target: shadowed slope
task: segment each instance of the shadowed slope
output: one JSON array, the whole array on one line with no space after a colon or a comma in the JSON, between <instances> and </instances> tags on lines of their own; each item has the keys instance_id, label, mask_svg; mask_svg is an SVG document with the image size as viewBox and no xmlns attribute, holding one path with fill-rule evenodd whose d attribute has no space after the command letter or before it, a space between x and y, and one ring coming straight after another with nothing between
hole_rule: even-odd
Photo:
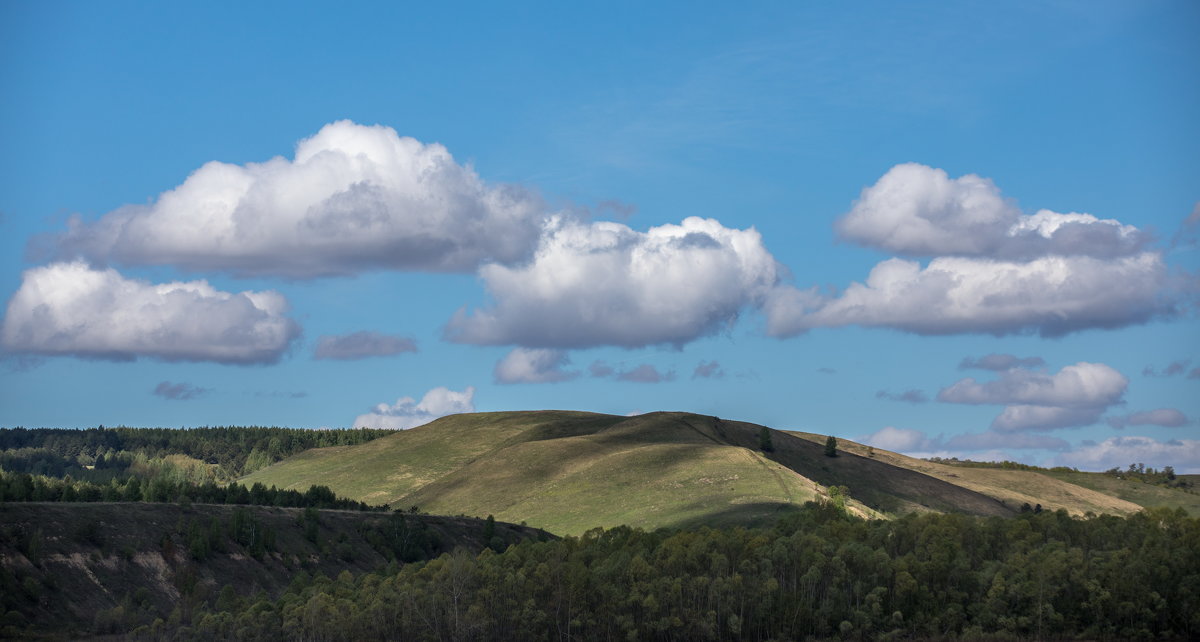
<instances>
[{"instance_id":1,"label":"shadowed slope","mask_svg":"<svg viewBox=\"0 0 1200 642\"><path fill-rule=\"evenodd\" d=\"M824 455L825 436L819 436L820 444L788 431L773 431L774 452L769 455L774 460L793 470L801 471L822 486L844 486L850 489L850 495L875 510L890 513L904 513L918 511L959 512L980 515L1012 515L1015 509L981 493L917 471L861 456L840 448L837 458ZM732 443L752 448L757 443L761 426L737 421L720 421L717 425L722 437Z\"/></svg>"},{"instance_id":2,"label":"shadowed slope","mask_svg":"<svg viewBox=\"0 0 1200 642\"><path fill-rule=\"evenodd\" d=\"M968 489L995 499L1011 509L1019 509L1024 502L1033 505L1041 504L1045 509L1054 510L1062 508L1075 515L1081 515L1088 512L1126 515L1142 509L1141 505L1073 483L1034 471L968 467L948 465L910 457L901 454L840 439L839 447L842 451L852 453L860 459L866 458L884 465L906 469ZM812 448L822 448L826 436L807 433L789 431L789 434L797 436L809 442ZM1076 475L1094 475L1091 473L1077 473Z\"/></svg>"}]
</instances>

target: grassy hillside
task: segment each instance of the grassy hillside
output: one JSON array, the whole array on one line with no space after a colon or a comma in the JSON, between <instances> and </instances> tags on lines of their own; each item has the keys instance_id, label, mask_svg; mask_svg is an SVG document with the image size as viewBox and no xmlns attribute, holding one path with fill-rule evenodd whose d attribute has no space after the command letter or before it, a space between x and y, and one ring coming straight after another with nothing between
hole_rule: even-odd
<instances>
[{"instance_id":1,"label":"grassy hillside","mask_svg":"<svg viewBox=\"0 0 1200 642\"><path fill-rule=\"evenodd\" d=\"M278 597L300 572L333 578L347 570L353 575L381 568L394 559L427 559L460 546L477 552L489 543L486 523L476 519L338 511L245 506L57 502L53 503L0 503L0 637L75 637L84 633L125 632L158 618L171 619L172 613L217 600L224 586L232 586L239 597ZM532 529L497 522L494 529L500 544L545 535ZM247 541L270 531L270 544L257 551Z\"/></svg>"},{"instance_id":2,"label":"grassy hillside","mask_svg":"<svg viewBox=\"0 0 1200 642\"><path fill-rule=\"evenodd\" d=\"M851 454L836 458L823 457L823 449L799 437L773 430L774 452L764 453L758 447L760 426L685 413L654 413L630 417L559 411L461 414L357 446L311 450L250 475L242 481L302 489L318 481L341 495L364 501L439 513L494 516L505 521L524 521L558 534L576 534L597 526L633 525L646 528L762 523L802 503L826 497L829 485L850 488L849 509L861 515L930 510L990 515L1011 514L1013 509L977 492L920 473Z\"/></svg>"},{"instance_id":3,"label":"grassy hillside","mask_svg":"<svg viewBox=\"0 0 1200 642\"><path fill-rule=\"evenodd\" d=\"M940 479L996 499L1011 507L1020 507L1024 502L1051 510L1062 508L1075 515L1087 513L1126 515L1139 511L1144 507L1180 507L1192 515L1200 515L1200 494L1145 484L1135 480L1121 480L1101 473L1081 472L1014 470L986 467L962 466L917 459L881 449L873 448L845 440L838 440L841 450ZM788 431L815 444L823 444L826 436Z\"/></svg>"},{"instance_id":4,"label":"grassy hillside","mask_svg":"<svg viewBox=\"0 0 1200 642\"><path fill-rule=\"evenodd\" d=\"M1200 493L1192 492L1144 483L1135 479L1119 479L1103 473L1085 472L1047 471L1045 475L1127 501L1143 507L1157 507L1182 508L1191 516L1200 517ZM1195 476L1183 475L1187 479Z\"/></svg>"}]
</instances>

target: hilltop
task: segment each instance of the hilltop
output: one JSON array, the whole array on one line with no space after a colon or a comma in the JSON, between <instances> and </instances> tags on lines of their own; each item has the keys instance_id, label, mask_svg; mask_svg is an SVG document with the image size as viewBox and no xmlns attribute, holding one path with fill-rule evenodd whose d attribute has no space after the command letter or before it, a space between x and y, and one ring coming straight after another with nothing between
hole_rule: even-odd
<instances>
[{"instance_id":1,"label":"hilltop","mask_svg":"<svg viewBox=\"0 0 1200 642\"><path fill-rule=\"evenodd\" d=\"M922 460L840 439L839 457L824 456L824 435L769 429L774 451L760 449L760 425L683 412L659 412L629 417L570 411L534 411L456 414L359 445L311 449L244 477L242 481L296 489L324 483L339 495L368 503L447 514L488 515L514 522L526 522L559 534L577 534L597 526L631 525L644 528L764 524L807 501L836 498L845 488L849 512L868 517L885 517L917 512L954 512L984 516L1016 514L1024 504L1081 515L1086 513L1128 515L1149 506L1179 507L1200 515L1200 495L1108 477L1097 473L967 467Z\"/></svg>"},{"instance_id":2,"label":"hilltop","mask_svg":"<svg viewBox=\"0 0 1200 642\"><path fill-rule=\"evenodd\" d=\"M309 450L244 477L243 482L302 489L317 482L348 498L405 509L415 506L432 513L494 515L499 519L532 524L559 534L577 534L597 526L631 525L645 528L762 524L807 501L826 499L848 490L847 509L862 516L879 517L926 511L1011 516L1026 502L1082 514L1088 511L1127 514L1140 509L1140 505L1058 479L1024 471L961 471L844 441L838 457L825 457L823 445L810 435L770 429L774 451L765 453L759 446L761 426L688 413L661 412L629 417L565 411L458 414L359 445Z\"/></svg>"}]
</instances>

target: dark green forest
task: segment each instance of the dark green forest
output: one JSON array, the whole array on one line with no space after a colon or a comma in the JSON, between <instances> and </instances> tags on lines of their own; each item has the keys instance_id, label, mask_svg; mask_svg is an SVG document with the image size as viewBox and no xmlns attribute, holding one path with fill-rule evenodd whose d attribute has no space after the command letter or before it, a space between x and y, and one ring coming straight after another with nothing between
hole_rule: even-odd
<instances>
[{"instance_id":1,"label":"dark green forest","mask_svg":"<svg viewBox=\"0 0 1200 642\"><path fill-rule=\"evenodd\" d=\"M1100 516L1076 519L1061 511L998 519L936 514L912 515L893 521L868 521L849 517L832 505L810 504L771 528L648 532L622 527L558 540L515 544L499 554L487 549L476 556L460 550L435 559L353 577L299 576L279 599L240 595L232 587L185 619L180 612L139 629L137 634L187 640L230 639L604 640L969 639L1075 639L1112 640L1195 639L1200 633L1200 521L1176 510L1152 509L1127 518Z\"/></svg>"}]
</instances>

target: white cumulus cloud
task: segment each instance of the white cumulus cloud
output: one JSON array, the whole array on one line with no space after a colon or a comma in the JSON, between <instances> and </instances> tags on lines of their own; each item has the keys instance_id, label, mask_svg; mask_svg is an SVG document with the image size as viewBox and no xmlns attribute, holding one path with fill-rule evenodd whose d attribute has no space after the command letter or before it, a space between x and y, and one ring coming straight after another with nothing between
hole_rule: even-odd
<instances>
[{"instance_id":1,"label":"white cumulus cloud","mask_svg":"<svg viewBox=\"0 0 1200 642\"><path fill-rule=\"evenodd\" d=\"M1007 408L993 421L991 429L1002 432L1033 430L1048 430L1093 424L1110 406L1120 403L1128 385L1128 379L1119 372L1105 364L1082 362L1064 368L1054 374L1014 368L1003 372L994 381L980 382L970 376L940 390L937 401L965 404L1004 404Z\"/></svg>"},{"instance_id":2,"label":"white cumulus cloud","mask_svg":"<svg viewBox=\"0 0 1200 642\"><path fill-rule=\"evenodd\" d=\"M871 434L862 437L858 440L868 445L896 452L912 452L937 450L939 446L939 441L928 438L923 432L917 430L899 428L892 426L887 426Z\"/></svg>"},{"instance_id":3,"label":"white cumulus cloud","mask_svg":"<svg viewBox=\"0 0 1200 642\"><path fill-rule=\"evenodd\" d=\"M1044 209L1027 216L1009 199L1005 198L991 180L972 174L953 179L943 170L913 163L894 166L872 186L865 189L850 211L837 222L836 227L841 237L861 244L909 256L938 256L953 255L1019 259L1050 255L1085 255L1099 257L1114 257L1138 253L1151 238L1133 226L1083 213L1059 213Z\"/></svg>"},{"instance_id":4,"label":"white cumulus cloud","mask_svg":"<svg viewBox=\"0 0 1200 642\"><path fill-rule=\"evenodd\" d=\"M211 161L193 172L181 185L165 192L149 205L126 205L90 223L74 217L66 232L50 240L57 255L131 264L164 264L191 270L219 270L238 274L303 278L354 273L375 269L446 271L472 271L484 261L512 262L522 259L533 249L545 214L541 198L517 186L487 184L469 167L458 164L444 146L399 136L392 128L341 121L325 125L317 134L298 143L293 160L277 157L264 162L240 165Z\"/></svg>"},{"instance_id":5,"label":"white cumulus cloud","mask_svg":"<svg viewBox=\"0 0 1200 642\"><path fill-rule=\"evenodd\" d=\"M1117 402L1127 389L1128 381L1122 374L1109 366L1099 363L1080 362L1063 368L1054 375L1034 371L1014 369L1004 372L997 380L981 383L970 377L961 380L939 392L937 400L951 403L990 404L1021 403L1075 407L1089 407L1097 405L1110 405Z\"/></svg>"},{"instance_id":6,"label":"white cumulus cloud","mask_svg":"<svg viewBox=\"0 0 1200 642\"><path fill-rule=\"evenodd\" d=\"M542 348L523 348L517 347L496 364L494 371L495 380L500 383L550 383L570 380L579 376L579 371L567 371L563 368L571 362L565 351Z\"/></svg>"},{"instance_id":7,"label":"white cumulus cloud","mask_svg":"<svg viewBox=\"0 0 1200 642\"><path fill-rule=\"evenodd\" d=\"M125 278L114 269L95 269L80 261L51 264L25 271L21 287L9 302L0 337L5 348L10 352L122 360L146 357L172 361L209 361L240 364L277 362L300 332L298 325L285 316L289 306L283 295L273 291L230 293L216 290L205 281L175 282L160 284Z\"/></svg>"},{"instance_id":8,"label":"white cumulus cloud","mask_svg":"<svg viewBox=\"0 0 1200 642\"><path fill-rule=\"evenodd\" d=\"M995 335L1034 333L1050 337L1090 328L1113 328L1142 323L1174 311L1171 303L1159 295L1166 281L1166 270L1161 257L1153 252L1107 260L1081 256L1066 257L1054 256L1023 262L953 257L934 258L924 269L915 261L890 259L875 265L865 283L853 283L838 295L826 295L815 288L803 291L787 285L774 288L765 306L770 335L791 336L814 328L852 325L892 328L924 335L987 333Z\"/></svg>"},{"instance_id":9,"label":"white cumulus cloud","mask_svg":"<svg viewBox=\"0 0 1200 642\"><path fill-rule=\"evenodd\" d=\"M475 412L473 398L475 391L474 387L468 387L460 392L443 387L439 387L428 390L419 402L410 397L401 398L391 405L384 403L379 404L369 413L358 416L353 423L354 427L403 430L423 425L443 416L454 414Z\"/></svg>"},{"instance_id":10,"label":"white cumulus cloud","mask_svg":"<svg viewBox=\"0 0 1200 642\"><path fill-rule=\"evenodd\" d=\"M835 223L840 238L905 256L928 259L926 263L894 257L876 264L864 283L853 283L837 294L782 285L771 293L765 307L770 335L791 336L813 328L852 325L891 328L923 335L971 333L1060 335L1091 328L1119 328L1176 313L1180 294L1170 283L1160 251L1149 249L1152 237L1130 225L1084 213L1041 210L1027 216L988 179L971 174L953 179L942 170L910 162L893 167L875 184L865 189L850 211Z\"/></svg>"},{"instance_id":11,"label":"white cumulus cloud","mask_svg":"<svg viewBox=\"0 0 1200 642\"><path fill-rule=\"evenodd\" d=\"M994 419L991 425L992 430L1008 433L1026 430L1040 430L1045 431L1057 429L1084 426L1096 423L1106 410L1106 406L1080 407L1063 407L1028 405L1011 405L1004 408L1001 414Z\"/></svg>"},{"instance_id":12,"label":"white cumulus cloud","mask_svg":"<svg viewBox=\"0 0 1200 642\"><path fill-rule=\"evenodd\" d=\"M580 348L609 345L631 348L660 344L682 345L732 324L744 307L758 304L777 281L779 268L756 230L728 229L715 220L690 217L678 225L664 225L640 232L615 222L579 223L559 218L548 224L531 263L515 267L492 263L479 272L495 302L491 307L455 314L444 330L452 342L548 348Z\"/></svg>"},{"instance_id":13,"label":"white cumulus cloud","mask_svg":"<svg viewBox=\"0 0 1200 642\"><path fill-rule=\"evenodd\" d=\"M1172 465L1177 473L1200 474L1200 440L1189 439L1160 441L1144 436L1111 437L1099 443L1087 442L1072 451L1058 455L1055 460L1058 465L1072 466L1085 470L1099 471L1117 467L1123 469L1132 463L1143 463L1147 466L1158 468Z\"/></svg>"}]
</instances>

